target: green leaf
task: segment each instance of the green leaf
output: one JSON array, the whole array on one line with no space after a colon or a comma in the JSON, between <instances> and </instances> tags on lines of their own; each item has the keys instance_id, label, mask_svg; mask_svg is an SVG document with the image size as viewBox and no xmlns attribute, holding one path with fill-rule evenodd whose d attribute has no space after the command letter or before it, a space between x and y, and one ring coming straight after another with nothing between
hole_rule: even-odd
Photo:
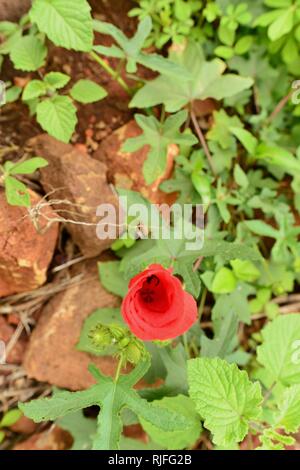
<instances>
[{"instance_id":1,"label":"green leaf","mask_svg":"<svg viewBox=\"0 0 300 470\"><path fill-rule=\"evenodd\" d=\"M143 174L147 184L151 184L165 172L167 164L167 157L168 145L172 143L183 145L191 146L197 143L197 139L193 136L189 134L180 133L180 128L187 118L187 111L182 111L174 115L168 117L165 122L161 123L153 116L147 116L136 114L135 118L138 125L143 131L143 134L133 138L127 139L122 148L123 152L134 152L147 144L151 147L143 167Z\"/></svg>"},{"instance_id":2,"label":"green leaf","mask_svg":"<svg viewBox=\"0 0 300 470\"><path fill-rule=\"evenodd\" d=\"M212 292L219 294L224 294L232 292L236 288L237 280L233 273L229 268L223 267L216 273L216 274L213 280L211 288Z\"/></svg>"},{"instance_id":3,"label":"green leaf","mask_svg":"<svg viewBox=\"0 0 300 470\"><path fill-rule=\"evenodd\" d=\"M234 178L236 183L243 188L247 188L249 184L249 182L248 178L246 174L243 170L239 165L240 164L235 164L234 169Z\"/></svg>"},{"instance_id":4,"label":"green leaf","mask_svg":"<svg viewBox=\"0 0 300 470\"><path fill-rule=\"evenodd\" d=\"M253 232L258 235L274 238L276 239L279 235L279 232L271 226L263 221L258 219L254 219L252 220L248 220L243 223Z\"/></svg>"},{"instance_id":5,"label":"green leaf","mask_svg":"<svg viewBox=\"0 0 300 470\"><path fill-rule=\"evenodd\" d=\"M6 94L5 99L6 103L11 103L17 101L17 100L21 94L22 90L20 87L16 86L9 87L7 91L6 89ZM1 68L1 63L0 66Z\"/></svg>"},{"instance_id":6,"label":"green leaf","mask_svg":"<svg viewBox=\"0 0 300 470\"><path fill-rule=\"evenodd\" d=\"M110 292L121 297L125 296L128 290L128 282L124 278L124 277L120 271L120 261L110 261L106 262L98 262L98 270L101 283L104 288Z\"/></svg>"},{"instance_id":7,"label":"green leaf","mask_svg":"<svg viewBox=\"0 0 300 470\"><path fill-rule=\"evenodd\" d=\"M7 202L11 205L15 206L19 206L30 207L30 196L27 187L21 182L11 176L7 176L4 181L5 187L5 191Z\"/></svg>"},{"instance_id":8,"label":"green leaf","mask_svg":"<svg viewBox=\"0 0 300 470\"><path fill-rule=\"evenodd\" d=\"M99 385L95 385L86 390L77 392L60 391L56 391L51 398L41 398L36 400L32 400L26 403L19 403L19 407L24 414L35 422L48 421L53 421L69 413L73 413L98 403L97 398L99 390Z\"/></svg>"},{"instance_id":9,"label":"green leaf","mask_svg":"<svg viewBox=\"0 0 300 470\"><path fill-rule=\"evenodd\" d=\"M1 421L0 422L0 428L9 427L16 423L22 416L24 414L18 409L12 409L7 412L4 415Z\"/></svg>"},{"instance_id":10,"label":"green leaf","mask_svg":"<svg viewBox=\"0 0 300 470\"><path fill-rule=\"evenodd\" d=\"M70 80L69 76L63 73L59 72L50 72L45 75L44 80L45 83L55 90L63 88Z\"/></svg>"},{"instance_id":11,"label":"green leaf","mask_svg":"<svg viewBox=\"0 0 300 470\"><path fill-rule=\"evenodd\" d=\"M278 405L278 413L275 420L275 428L283 428L287 432L295 433L299 430L300 424L300 385L298 384L290 387L284 390L283 395Z\"/></svg>"},{"instance_id":12,"label":"green leaf","mask_svg":"<svg viewBox=\"0 0 300 470\"><path fill-rule=\"evenodd\" d=\"M285 63L288 64L292 63L297 61L298 57L298 45L296 41L291 37L289 37L289 38L282 50L282 57Z\"/></svg>"},{"instance_id":13,"label":"green leaf","mask_svg":"<svg viewBox=\"0 0 300 470\"><path fill-rule=\"evenodd\" d=\"M300 316L297 314L287 314L289 315L279 316L265 326L262 331L263 344L257 348L257 359L267 370L271 378L274 382L278 381L287 386L300 383L300 372L299 361L297 355L297 342L300 338Z\"/></svg>"},{"instance_id":14,"label":"green leaf","mask_svg":"<svg viewBox=\"0 0 300 470\"><path fill-rule=\"evenodd\" d=\"M92 103L101 100L107 96L107 93L105 89L91 80L81 79L71 88L70 94L72 98L81 103Z\"/></svg>"},{"instance_id":15,"label":"green leaf","mask_svg":"<svg viewBox=\"0 0 300 470\"><path fill-rule=\"evenodd\" d=\"M258 142L256 138L248 131L239 127L230 127L230 130L234 136L238 139L248 152L250 155L254 155L255 153Z\"/></svg>"},{"instance_id":16,"label":"green leaf","mask_svg":"<svg viewBox=\"0 0 300 470\"><path fill-rule=\"evenodd\" d=\"M300 169L300 161L294 157L292 153L283 148L271 145L261 144L257 147L256 158L260 159L264 161L269 164L280 167L287 173L293 176L295 173L299 173Z\"/></svg>"},{"instance_id":17,"label":"green leaf","mask_svg":"<svg viewBox=\"0 0 300 470\"><path fill-rule=\"evenodd\" d=\"M69 97L65 96L55 96L45 100L38 104L36 109L37 119L42 128L52 136L61 141L68 143L75 129L77 121L76 112L76 108Z\"/></svg>"},{"instance_id":18,"label":"green leaf","mask_svg":"<svg viewBox=\"0 0 300 470\"><path fill-rule=\"evenodd\" d=\"M72 49L80 51L88 51L92 50L93 38L92 20L90 12L91 8L86 0L76 0L76 7L73 0L34 0L30 12L31 21L37 24L39 30L46 34L51 41L58 46L61 46L67 49Z\"/></svg>"},{"instance_id":19,"label":"green leaf","mask_svg":"<svg viewBox=\"0 0 300 470\"><path fill-rule=\"evenodd\" d=\"M236 43L234 47L235 54L242 55L244 54L250 50L254 40L254 37L252 36L248 35L240 38Z\"/></svg>"},{"instance_id":20,"label":"green leaf","mask_svg":"<svg viewBox=\"0 0 300 470\"><path fill-rule=\"evenodd\" d=\"M128 73L135 73L137 69L137 63L138 63L155 71L174 76L180 75L182 80L186 80L189 75L181 66L157 54L146 54L141 51L145 41L151 32L152 26L152 21L150 16L145 16L138 25L137 33L131 38L127 38L122 31L112 24L97 20L93 21L94 30L100 33L112 36L117 43L119 47L114 45L110 47L102 46L94 46L95 51L106 56L115 57L127 60L126 69Z\"/></svg>"},{"instance_id":21,"label":"green leaf","mask_svg":"<svg viewBox=\"0 0 300 470\"><path fill-rule=\"evenodd\" d=\"M165 104L166 111L171 112L175 112L187 104L192 102L197 99L202 100L209 98L221 99L232 96L252 86L253 80L249 78L245 78L232 74L222 75L225 70L225 63L218 59L208 62L205 60L201 46L197 43L189 42L183 51L175 52L170 56L171 60L185 68L186 74L190 74L191 80L178 80L178 77L171 78L165 74L163 74L151 81L148 81L144 87L137 92L130 103L130 107L138 107L142 108L154 106L161 103Z\"/></svg>"},{"instance_id":22,"label":"green leaf","mask_svg":"<svg viewBox=\"0 0 300 470\"><path fill-rule=\"evenodd\" d=\"M235 148L235 140L232 135L231 128L233 127L235 128L242 127L242 123L237 116L229 116L222 108L221 110L213 112L213 124L207 135L208 140L213 141L218 143L222 149Z\"/></svg>"},{"instance_id":23,"label":"green leaf","mask_svg":"<svg viewBox=\"0 0 300 470\"><path fill-rule=\"evenodd\" d=\"M239 321L237 314L232 310L226 311L220 330L217 333L216 331L213 339L209 339L203 334L200 339L201 349L201 357L217 357L224 358L233 352L236 345L237 332Z\"/></svg>"},{"instance_id":24,"label":"green leaf","mask_svg":"<svg viewBox=\"0 0 300 470\"><path fill-rule=\"evenodd\" d=\"M109 346L102 350L95 346L91 339L89 335L91 330L95 328L98 324L109 325L111 324L124 326L122 318L120 314L120 308L101 308L93 312L85 321L81 332L79 341L76 347L78 350L87 352L91 354L99 356L112 354L116 352L117 349L113 346Z\"/></svg>"},{"instance_id":25,"label":"green leaf","mask_svg":"<svg viewBox=\"0 0 300 470\"><path fill-rule=\"evenodd\" d=\"M14 164L9 170L9 174L11 175L22 174L29 174L34 173L37 169L42 168L48 165L48 161L43 158L39 157L35 157L27 160L26 161Z\"/></svg>"},{"instance_id":26,"label":"green leaf","mask_svg":"<svg viewBox=\"0 0 300 470\"><path fill-rule=\"evenodd\" d=\"M46 87L44 82L40 80L31 80L25 87L22 94L22 99L25 101L40 97L41 96L45 95L47 91L47 87Z\"/></svg>"},{"instance_id":27,"label":"green leaf","mask_svg":"<svg viewBox=\"0 0 300 470\"><path fill-rule=\"evenodd\" d=\"M31 35L20 38L17 42L15 42L11 50L10 57L16 69L24 71L35 71L44 65L44 63L47 53L47 48L39 38Z\"/></svg>"},{"instance_id":28,"label":"green leaf","mask_svg":"<svg viewBox=\"0 0 300 470\"><path fill-rule=\"evenodd\" d=\"M144 429L152 440L168 450L173 450L183 449L192 445L195 443L202 431L202 428L200 418L195 409L195 406L191 399L183 395L179 395L175 397L165 397L160 400L152 402L158 409L158 414L160 408L165 408L170 411L180 412L184 416L188 418L190 422L190 426L184 430L178 431L163 431L155 425L149 423L143 419L139 419Z\"/></svg>"},{"instance_id":29,"label":"green leaf","mask_svg":"<svg viewBox=\"0 0 300 470\"><path fill-rule=\"evenodd\" d=\"M24 403L19 403L19 407L25 414L36 422L54 420L67 414L72 413L93 405L100 405L97 430L93 440L93 450L115 450L119 448L120 435L122 430L122 425L120 414L123 408L129 408L143 419L159 427L164 431L180 431L192 425L190 419L180 413L159 408L140 397L133 387L145 374L149 367L149 361L139 363L133 371L126 375L119 377L118 381L102 375L94 365L90 369L98 383L85 391L74 392L60 391L55 393L52 398L43 398Z\"/></svg>"},{"instance_id":30,"label":"green leaf","mask_svg":"<svg viewBox=\"0 0 300 470\"><path fill-rule=\"evenodd\" d=\"M262 401L261 388L258 382L254 383L250 382L247 373L239 370L235 364L229 364L224 360L217 358L196 358L188 361L188 369L189 393L196 405L196 409L204 420L205 427L211 431L213 435L213 441L218 445L229 445L229 444L242 441L248 431L248 425L250 420L254 420L259 417L261 410L260 405Z\"/></svg>"},{"instance_id":31,"label":"green leaf","mask_svg":"<svg viewBox=\"0 0 300 470\"><path fill-rule=\"evenodd\" d=\"M214 51L216 55L227 60L233 57L234 53L234 49L232 47L224 46L218 46Z\"/></svg>"},{"instance_id":32,"label":"green leaf","mask_svg":"<svg viewBox=\"0 0 300 470\"><path fill-rule=\"evenodd\" d=\"M206 257L211 256L220 256L224 262L229 261L236 258L243 259L248 259L254 261L261 260L261 256L258 250L254 250L254 249L244 244L234 243L227 242L222 240L206 240L203 247L200 251L199 255Z\"/></svg>"},{"instance_id":33,"label":"green leaf","mask_svg":"<svg viewBox=\"0 0 300 470\"><path fill-rule=\"evenodd\" d=\"M259 278L260 276L260 272L252 262L248 260L244 260L236 259L230 262L231 265L234 273L237 278L242 280L246 282L253 282Z\"/></svg>"},{"instance_id":34,"label":"green leaf","mask_svg":"<svg viewBox=\"0 0 300 470\"><path fill-rule=\"evenodd\" d=\"M67 431L71 434L73 438L73 442L72 446L70 450L90 450L92 446L92 442L93 436L96 432L97 425L96 420L91 418L87 418L83 415L82 411L77 411L77 412L69 414L57 420L57 425L61 428Z\"/></svg>"},{"instance_id":35,"label":"green leaf","mask_svg":"<svg viewBox=\"0 0 300 470\"><path fill-rule=\"evenodd\" d=\"M291 31L293 27L294 21L294 9L292 6L291 8L278 11L279 15L277 19L269 26L268 31L268 35L271 41L275 41Z\"/></svg>"},{"instance_id":36,"label":"green leaf","mask_svg":"<svg viewBox=\"0 0 300 470\"><path fill-rule=\"evenodd\" d=\"M239 320L247 324L251 324L250 311L247 299L248 293L247 289L243 289L241 285L238 285L235 291L229 294L223 294L218 297L214 306L212 316L214 327L214 332L218 335L222 327L222 325L225 321L225 318L228 312L232 312L236 314Z\"/></svg>"}]
</instances>

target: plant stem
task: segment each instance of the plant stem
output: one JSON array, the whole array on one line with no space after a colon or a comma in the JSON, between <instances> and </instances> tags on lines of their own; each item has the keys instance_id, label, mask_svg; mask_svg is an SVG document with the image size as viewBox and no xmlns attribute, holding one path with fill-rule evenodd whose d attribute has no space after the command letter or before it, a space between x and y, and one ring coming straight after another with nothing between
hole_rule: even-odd
<instances>
[{"instance_id":1,"label":"plant stem","mask_svg":"<svg viewBox=\"0 0 300 470\"><path fill-rule=\"evenodd\" d=\"M276 382L273 382L273 383L270 388L269 388L265 394L263 399L262 406L264 406L270 397L274 388L276 384Z\"/></svg>"},{"instance_id":2,"label":"plant stem","mask_svg":"<svg viewBox=\"0 0 300 470\"><path fill-rule=\"evenodd\" d=\"M214 166L212 157L210 153L209 149L202 131L200 127L193 109L191 109L190 113L191 117L196 133L201 144L203 148L204 152L206 156L212 172L214 176L216 176L216 172Z\"/></svg>"},{"instance_id":3,"label":"plant stem","mask_svg":"<svg viewBox=\"0 0 300 470\"><path fill-rule=\"evenodd\" d=\"M296 90L292 89L287 95L282 98L274 109L270 116L268 118L266 122L267 125L269 125L275 118L284 107L291 97L293 93Z\"/></svg>"},{"instance_id":4,"label":"plant stem","mask_svg":"<svg viewBox=\"0 0 300 470\"><path fill-rule=\"evenodd\" d=\"M199 314L199 319L200 321L203 313L203 312L205 304L207 292L207 288L205 287L202 293L199 308L198 310Z\"/></svg>"},{"instance_id":5,"label":"plant stem","mask_svg":"<svg viewBox=\"0 0 300 470\"><path fill-rule=\"evenodd\" d=\"M120 375L121 369L123 364L124 358L123 354L121 354L120 357L116 372L114 379L114 382L117 383Z\"/></svg>"},{"instance_id":6,"label":"plant stem","mask_svg":"<svg viewBox=\"0 0 300 470\"><path fill-rule=\"evenodd\" d=\"M187 338L187 336L185 332L182 336L183 338L184 348L188 359L189 357L190 359L190 354Z\"/></svg>"},{"instance_id":7,"label":"plant stem","mask_svg":"<svg viewBox=\"0 0 300 470\"><path fill-rule=\"evenodd\" d=\"M118 72L114 71L112 67L108 64L99 56L93 51L89 53L90 57L98 63L113 79L117 81L122 88L130 95L131 95L131 91L129 87L123 79L119 76Z\"/></svg>"}]
</instances>

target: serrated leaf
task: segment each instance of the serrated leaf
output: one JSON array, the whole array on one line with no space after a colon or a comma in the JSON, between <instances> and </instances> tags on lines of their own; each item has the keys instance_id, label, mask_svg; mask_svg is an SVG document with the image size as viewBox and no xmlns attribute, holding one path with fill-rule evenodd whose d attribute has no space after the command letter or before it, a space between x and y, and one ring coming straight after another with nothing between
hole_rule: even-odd
<instances>
[{"instance_id":1,"label":"serrated leaf","mask_svg":"<svg viewBox=\"0 0 300 470\"><path fill-rule=\"evenodd\" d=\"M40 31L44 32L52 42L58 46L61 46L67 49L72 49L80 51L88 51L92 50L93 38L92 20L90 12L91 8L86 0L76 0L76 6L73 0L34 0L30 12L30 17L32 22L36 23Z\"/></svg>"},{"instance_id":2,"label":"serrated leaf","mask_svg":"<svg viewBox=\"0 0 300 470\"><path fill-rule=\"evenodd\" d=\"M31 80L25 87L22 94L22 99L25 101L34 99L46 94L47 90L47 89L43 81L39 80Z\"/></svg>"},{"instance_id":3,"label":"serrated leaf","mask_svg":"<svg viewBox=\"0 0 300 470\"><path fill-rule=\"evenodd\" d=\"M119 443L122 426L120 415L123 408L128 408L149 422L158 426L165 431L175 431L182 430L190 425L190 420L186 417L179 413L163 409L158 410L156 406L141 398L136 391L132 388L145 374L149 367L149 361L144 361L139 363L133 371L126 375L120 376L118 381L102 375L94 365L89 368L98 383L86 391L72 392L60 391L55 393L52 398L45 398L34 400L28 403L19 403L19 407L25 414L36 422L50 420L54 420L69 413L75 412L87 407L94 405L100 406L101 410L98 416L98 422L97 431L93 441L93 450L115 450L119 448Z\"/></svg>"},{"instance_id":4,"label":"serrated leaf","mask_svg":"<svg viewBox=\"0 0 300 470\"><path fill-rule=\"evenodd\" d=\"M37 119L42 128L52 136L61 141L68 143L75 129L77 121L76 112L76 108L69 97L65 96L55 96L45 100L38 104L36 109Z\"/></svg>"},{"instance_id":5,"label":"serrated leaf","mask_svg":"<svg viewBox=\"0 0 300 470\"><path fill-rule=\"evenodd\" d=\"M28 190L25 184L10 176L7 176L4 181L5 187L5 191L7 202L11 205L15 206L19 206L30 207L30 198Z\"/></svg>"},{"instance_id":6,"label":"serrated leaf","mask_svg":"<svg viewBox=\"0 0 300 470\"><path fill-rule=\"evenodd\" d=\"M290 387L283 391L283 395L278 405L278 413L275 420L275 428L284 428L286 432L296 433L299 429L300 425L300 385L298 384Z\"/></svg>"},{"instance_id":7,"label":"serrated leaf","mask_svg":"<svg viewBox=\"0 0 300 470\"><path fill-rule=\"evenodd\" d=\"M64 87L70 80L69 76L63 73L59 72L50 72L46 74L44 78L44 82L52 88L56 90L56 89L60 89Z\"/></svg>"},{"instance_id":8,"label":"serrated leaf","mask_svg":"<svg viewBox=\"0 0 300 470\"><path fill-rule=\"evenodd\" d=\"M248 431L248 424L250 420L254 420L259 417L261 410L260 405L262 401L261 389L258 382L254 383L250 382L247 373L238 369L235 364L229 364L224 360L217 358L200 358L188 360L188 369L189 393L196 405L197 410L204 420L204 426L212 432L214 442L219 445L229 445L229 444L242 441Z\"/></svg>"},{"instance_id":9,"label":"serrated leaf","mask_svg":"<svg viewBox=\"0 0 300 470\"><path fill-rule=\"evenodd\" d=\"M193 444L198 439L202 429L200 418L195 409L195 406L191 399L183 395L179 395L175 397L165 397L160 400L151 402L158 407L158 414L160 409L161 408L166 408L167 410L179 412L190 420L191 426L181 431L163 431L155 425L149 423L141 418L140 421L144 429L154 442L158 443L161 446L169 450L173 450L183 449Z\"/></svg>"},{"instance_id":10,"label":"serrated leaf","mask_svg":"<svg viewBox=\"0 0 300 470\"><path fill-rule=\"evenodd\" d=\"M71 88L70 94L73 99L81 103L92 103L101 100L107 96L107 93L105 89L96 83L90 80L85 79L81 79Z\"/></svg>"},{"instance_id":11,"label":"serrated leaf","mask_svg":"<svg viewBox=\"0 0 300 470\"><path fill-rule=\"evenodd\" d=\"M95 385L86 390L77 392L59 391L55 392L51 398L41 398L36 400L32 400L26 403L19 403L19 407L24 414L35 422L47 421L51 420L53 421L69 413L75 412L93 405L97 403L97 398L99 390L99 385Z\"/></svg>"},{"instance_id":12,"label":"serrated leaf","mask_svg":"<svg viewBox=\"0 0 300 470\"><path fill-rule=\"evenodd\" d=\"M47 53L47 48L39 38L31 35L20 38L13 46L10 53L10 57L16 69L24 71L34 71L39 69L44 63Z\"/></svg>"},{"instance_id":13,"label":"serrated leaf","mask_svg":"<svg viewBox=\"0 0 300 470\"><path fill-rule=\"evenodd\" d=\"M16 44L21 40L22 36L22 31L23 30L19 29L15 32L4 41L0 46L0 54L9 54L12 50L15 45Z\"/></svg>"},{"instance_id":14,"label":"serrated leaf","mask_svg":"<svg viewBox=\"0 0 300 470\"><path fill-rule=\"evenodd\" d=\"M300 316L297 314L289 314L287 315L278 317L264 327L262 331L263 344L257 348L257 359L267 370L274 382L278 381L287 386L300 383L300 371L299 362L296 356L296 352L297 342L300 338Z\"/></svg>"},{"instance_id":15,"label":"serrated leaf","mask_svg":"<svg viewBox=\"0 0 300 470\"><path fill-rule=\"evenodd\" d=\"M17 163L12 166L9 170L9 174L11 175L22 174L29 174L33 173L38 169L44 167L48 165L48 161L43 158L39 157L33 157L23 162Z\"/></svg>"}]
</instances>

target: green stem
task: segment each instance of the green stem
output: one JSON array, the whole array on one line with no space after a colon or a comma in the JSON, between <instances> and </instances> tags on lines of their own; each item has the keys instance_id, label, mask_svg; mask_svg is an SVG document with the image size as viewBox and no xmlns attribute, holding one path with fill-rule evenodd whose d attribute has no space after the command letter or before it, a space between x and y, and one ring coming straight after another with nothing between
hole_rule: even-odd
<instances>
[{"instance_id":1,"label":"green stem","mask_svg":"<svg viewBox=\"0 0 300 470\"><path fill-rule=\"evenodd\" d=\"M264 406L272 394L274 388L276 384L276 382L273 382L269 389L266 392L264 396L263 401L261 406Z\"/></svg>"},{"instance_id":2,"label":"green stem","mask_svg":"<svg viewBox=\"0 0 300 470\"><path fill-rule=\"evenodd\" d=\"M187 338L187 336L185 332L182 336L183 338L184 348L188 359L189 357L190 359L190 354Z\"/></svg>"},{"instance_id":3,"label":"green stem","mask_svg":"<svg viewBox=\"0 0 300 470\"><path fill-rule=\"evenodd\" d=\"M98 63L113 79L117 81L124 90L130 95L131 95L131 91L129 87L123 79L119 76L118 72L114 71L112 67L108 64L99 56L93 51L89 53L90 57Z\"/></svg>"},{"instance_id":4,"label":"green stem","mask_svg":"<svg viewBox=\"0 0 300 470\"><path fill-rule=\"evenodd\" d=\"M199 321L200 321L202 316L205 304L207 293L207 288L205 287L202 293L199 307L198 311L199 315Z\"/></svg>"},{"instance_id":5,"label":"green stem","mask_svg":"<svg viewBox=\"0 0 300 470\"><path fill-rule=\"evenodd\" d=\"M114 379L114 382L117 383L120 375L121 369L123 365L124 357L122 353L120 356L120 357L116 372Z\"/></svg>"}]
</instances>

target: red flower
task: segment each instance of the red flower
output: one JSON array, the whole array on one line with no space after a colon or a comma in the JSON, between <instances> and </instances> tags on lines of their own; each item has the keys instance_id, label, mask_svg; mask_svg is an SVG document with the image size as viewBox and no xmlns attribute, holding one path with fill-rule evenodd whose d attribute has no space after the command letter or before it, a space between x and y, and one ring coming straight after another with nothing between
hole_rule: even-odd
<instances>
[{"instance_id":1,"label":"red flower","mask_svg":"<svg viewBox=\"0 0 300 470\"><path fill-rule=\"evenodd\" d=\"M197 307L195 299L183 289L182 285L178 278L172 275L172 269L166 269L158 264L152 264L144 271L133 278L129 284L129 290L122 303L122 313L124 320L135 335L142 340L164 340L174 338L186 332L197 320Z\"/></svg>"}]
</instances>

